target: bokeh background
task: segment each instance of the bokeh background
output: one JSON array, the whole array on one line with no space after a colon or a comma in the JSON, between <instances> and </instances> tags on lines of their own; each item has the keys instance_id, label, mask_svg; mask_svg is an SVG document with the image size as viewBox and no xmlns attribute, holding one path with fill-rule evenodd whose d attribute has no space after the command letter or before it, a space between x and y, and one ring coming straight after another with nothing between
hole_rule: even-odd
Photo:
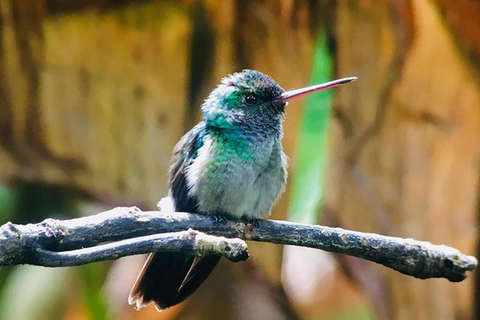
<instances>
[{"instance_id":1,"label":"bokeh background","mask_svg":"<svg viewBox=\"0 0 480 320\"><path fill-rule=\"evenodd\" d=\"M283 88L292 89L338 77L358 76L357 82L289 104L285 126L284 146L290 160L288 189L272 213L273 218L337 226L356 230L419 239L458 248L465 253L478 256L480 149L480 2L472 0L358 1L273 0L227 1L0 0L0 222L33 223L48 217L66 218L97 213L117 205L136 205L144 209L154 209L156 201L167 193L166 173L171 150L179 137L200 119L199 105L224 75L246 68L254 68L272 76ZM234 264L223 261L199 291L187 302L158 314L152 306L137 312L125 301L144 258L139 256L73 268L52 269L28 266L6 267L0 270L0 319L316 319L320 320L415 319L480 319L479 272L458 284L442 279L418 280L358 259L311 250L251 242L249 262Z\"/></svg>"}]
</instances>

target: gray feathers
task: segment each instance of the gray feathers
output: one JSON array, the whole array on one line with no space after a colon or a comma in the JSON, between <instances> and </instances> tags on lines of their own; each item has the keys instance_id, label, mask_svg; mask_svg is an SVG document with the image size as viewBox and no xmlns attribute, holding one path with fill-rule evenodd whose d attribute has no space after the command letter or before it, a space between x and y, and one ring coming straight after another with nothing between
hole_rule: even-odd
<instances>
[{"instance_id":1,"label":"gray feathers","mask_svg":"<svg viewBox=\"0 0 480 320\"><path fill-rule=\"evenodd\" d=\"M282 126L285 104L278 98L285 91L270 78L257 71L245 70L222 79L221 84L210 94L202 107L204 119L181 139L174 149L170 170L170 197L174 206L164 203L171 209L193 213L222 215L232 218L256 218L268 214L284 189L287 175L286 168L286 158L282 150ZM130 294L129 303L141 307L154 301L158 309L164 309L181 302L197 290L219 261L220 257L216 256L195 257L192 253L174 252L161 252L150 255L137 280Z\"/></svg>"}]
</instances>

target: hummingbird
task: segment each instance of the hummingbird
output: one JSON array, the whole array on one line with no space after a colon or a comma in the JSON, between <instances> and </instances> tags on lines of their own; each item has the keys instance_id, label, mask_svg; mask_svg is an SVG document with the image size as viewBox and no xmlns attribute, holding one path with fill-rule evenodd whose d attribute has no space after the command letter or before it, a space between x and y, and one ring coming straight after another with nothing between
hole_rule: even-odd
<instances>
[{"instance_id":1,"label":"hummingbird","mask_svg":"<svg viewBox=\"0 0 480 320\"><path fill-rule=\"evenodd\" d=\"M277 200L285 189L287 174L287 158L283 151L282 145L284 113L288 102L294 98L354 81L357 77L350 77L287 92L268 76L258 71L247 69L224 77L220 83L209 95L201 107L204 119L184 135L174 148L169 171L169 197L175 212L187 212L214 216L218 218L253 221L264 215L268 215ZM128 302L135 305L137 309L154 302L159 311L175 305L183 301L196 291L209 275L220 260L220 256L210 255L199 257L192 253L176 252L157 252L149 255L130 293Z\"/></svg>"}]
</instances>

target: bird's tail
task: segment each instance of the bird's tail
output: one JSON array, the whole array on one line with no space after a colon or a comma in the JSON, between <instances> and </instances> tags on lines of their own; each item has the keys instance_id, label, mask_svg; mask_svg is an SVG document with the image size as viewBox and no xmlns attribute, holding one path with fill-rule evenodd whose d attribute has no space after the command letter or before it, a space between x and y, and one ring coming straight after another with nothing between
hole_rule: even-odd
<instances>
[{"instance_id":1,"label":"bird's tail","mask_svg":"<svg viewBox=\"0 0 480 320\"><path fill-rule=\"evenodd\" d=\"M128 302L135 305L137 309L155 302L157 310L162 310L175 305L181 302L194 293L210 274L220 259L220 256L211 255L200 257L190 254L178 252L160 252L149 255L130 293Z\"/></svg>"}]
</instances>

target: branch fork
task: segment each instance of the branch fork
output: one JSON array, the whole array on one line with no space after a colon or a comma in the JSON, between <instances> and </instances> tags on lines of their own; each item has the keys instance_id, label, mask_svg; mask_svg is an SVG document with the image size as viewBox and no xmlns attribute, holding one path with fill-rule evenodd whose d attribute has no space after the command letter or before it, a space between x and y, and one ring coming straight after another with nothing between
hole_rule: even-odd
<instances>
[{"instance_id":1,"label":"branch fork","mask_svg":"<svg viewBox=\"0 0 480 320\"><path fill-rule=\"evenodd\" d=\"M254 225L243 221L232 221L218 222L211 216L178 212L142 211L135 207L119 207L99 214L70 220L58 220L48 219L38 224L18 225L9 222L0 227L0 266L19 264L31 264L51 267L72 266L107 260L111 260L130 255L161 251L174 251L191 252L198 255L220 255L234 262L248 259L248 249L244 240L248 240L316 248L331 252L346 254L378 263L407 275L422 279L431 278L445 278L454 282L459 282L466 278L466 272L474 270L477 265L477 259L445 245L436 245L426 242L315 225L311 225L282 221L259 219Z\"/></svg>"}]
</instances>

